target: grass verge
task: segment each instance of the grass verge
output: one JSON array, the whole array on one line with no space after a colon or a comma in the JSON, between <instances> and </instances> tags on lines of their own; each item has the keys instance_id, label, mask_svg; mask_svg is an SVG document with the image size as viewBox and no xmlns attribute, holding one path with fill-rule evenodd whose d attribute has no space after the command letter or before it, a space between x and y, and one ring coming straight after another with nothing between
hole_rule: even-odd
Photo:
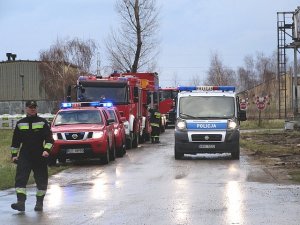
<instances>
[{"instance_id":1,"label":"grass verge","mask_svg":"<svg viewBox=\"0 0 300 225\"><path fill-rule=\"evenodd\" d=\"M297 131L289 132L282 130L264 130L266 131L261 131L241 133L240 145L249 155L249 153L264 164L268 166L280 168L285 170L290 176L293 181L300 183L300 145L300 132ZM272 159L277 159L273 162Z\"/></svg>"},{"instance_id":2,"label":"grass verge","mask_svg":"<svg viewBox=\"0 0 300 225\"><path fill-rule=\"evenodd\" d=\"M2 190L14 187L15 175L16 169L16 165L11 162L11 157L10 148L13 131L11 130L6 130L0 129L0 138L1 136L0 143L0 190ZM68 166L62 166L58 167L50 167L48 171L49 171L49 176L50 176L68 168ZM28 184L30 184L34 183L34 180L32 174L31 175Z\"/></svg>"}]
</instances>

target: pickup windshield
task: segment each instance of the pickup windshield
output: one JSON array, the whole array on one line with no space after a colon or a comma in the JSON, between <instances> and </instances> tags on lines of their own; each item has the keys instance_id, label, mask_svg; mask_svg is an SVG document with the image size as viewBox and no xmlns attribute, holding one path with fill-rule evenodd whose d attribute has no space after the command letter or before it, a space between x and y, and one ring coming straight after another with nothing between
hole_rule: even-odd
<instances>
[{"instance_id":1,"label":"pickup windshield","mask_svg":"<svg viewBox=\"0 0 300 225\"><path fill-rule=\"evenodd\" d=\"M224 118L228 119L234 117L235 108L234 99L233 97L219 96L188 96L180 98L179 107L179 116L185 119L198 118L205 119Z\"/></svg>"},{"instance_id":2,"label":"pickup windshield","mask_svg":"<svg viewBox=\"0 0 300 225\"><path fill-rule=\"evenodd\" d=\"M102 124L103 122L99 112L95 110L77 110L79 111L73 110L75 111L61 111L57 116L55 119L54 124L56 126L64 125L77 124Z\"/></svg>"}]
</instances>

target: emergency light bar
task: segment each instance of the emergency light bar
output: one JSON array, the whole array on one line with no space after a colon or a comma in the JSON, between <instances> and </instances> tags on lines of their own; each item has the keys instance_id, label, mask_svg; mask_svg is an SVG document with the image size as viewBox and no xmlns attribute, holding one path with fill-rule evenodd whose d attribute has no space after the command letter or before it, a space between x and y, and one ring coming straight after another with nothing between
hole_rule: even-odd
<instances>
[{"instance_id":1,"label":"emergency light bar","mask_svg":"<svg viewBox=\"0 0 300 225\"><path fill-rule=\"evenodd\" d=\"M61 103L61 109L75 108L84 107L112 107L113 105L113 103L111 102L63 102L65 103Z\"/></svg>"},{"instance_id":2,"label":"emergency light bar","mask_svg":"<svg viewBox=\"0 0 300 225\"><path fill-rule=\"evenodd\" d=\"M204 91L230 91L234 92L235 91L235 87L233 86L179 86L178 89L180 91L193 91L197 90Z\"/></svg>"}]
</instances>

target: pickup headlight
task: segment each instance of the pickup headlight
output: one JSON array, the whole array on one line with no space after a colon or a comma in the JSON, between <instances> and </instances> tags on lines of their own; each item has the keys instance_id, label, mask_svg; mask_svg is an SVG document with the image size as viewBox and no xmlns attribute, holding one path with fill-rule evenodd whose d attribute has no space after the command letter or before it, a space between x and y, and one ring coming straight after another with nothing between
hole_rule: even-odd
<instances>
[{"instance_id":1,"label":"pickup headlight","mask_svg":"<svg viewBox=\"0 0 300 225\"><path fill-rule=\"evenodd\" d=\"M52 138L53 136L54 141L58 140L58 138L57 133L52 133Z\"/></svg>"},{"instance_id":2,"label":"pickup headlight","mask_svg":"<svg viewBox=\"0 0 300 225\"><path fill-rule=\"evenodd\" d=\"M104 132L102 131L95 131L97 132L93 132L93 136L91 137L96 138L102 138L104 134Z\"/></svg>"},{"instance_id":3,"label":"pickup headlight","mask_svg":"<svg viewBox=\"0 0 300 225\"><path fill-rule=\"evenodd\" d=\"M186 122L182 120L180 120L176 122L176 128L179 130L185 130L186 128Z\"/></svg>"},{"instance_id":4,"label":"pickup headlight","mask_svg":"<svg viewBox=\"0 0 300 225\"><path fill-rule=\"evenodd\" d=\"M228 120L228 129L236 129L237 125L237 123L236 122L232 120Z\"/></svg>"}]
</instances>

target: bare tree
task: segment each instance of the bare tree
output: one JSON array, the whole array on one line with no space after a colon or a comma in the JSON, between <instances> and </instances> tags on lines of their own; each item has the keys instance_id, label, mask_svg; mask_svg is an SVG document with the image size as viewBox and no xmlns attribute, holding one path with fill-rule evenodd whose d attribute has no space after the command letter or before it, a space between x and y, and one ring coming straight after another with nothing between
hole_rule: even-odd
<instances>
[{"instance_id":1,"label":"bare tree","mask_svg":"<svg viewBox=\"0 0 300 225\"><path fill-rule=\"evenodd\" d=\"M256 69L261 83L266 82L276 77L276 66L273 65L276 65L276 58L274 59L275 58L265 56L264 53L260 52L258 52L256 56Z\"/></svg>"},{"instance_id":2,"label":"bare tree","mask_svg":"<svg viewBox=\"0 0 300 225\"><path fill-rule=\"evenodd\" d=\"M234 85L236 84L235 75L235 71L231 69L224 66L222 62L222 61L217 53L213 53L211 57L211 60L209 69L207 75L207 80L205 81L205 85Z\"/></svg>"},{"instance_id":3,"label":"bare tree","mask_svg":"<svg viewBox=\"0 0 300 225\"><path fill-rule=\"evenodd\" d=\"M237 75L238 79L237 84L239 91L243 91L252 88L259 83L258 78L256 74L255 65L255 61L251 55L248 55L244 57L244 66L239 67L237 71Z\"/></svg>"},{"instance_id":4,"label":"bare tree","mask_svg":"<svg viewBox=\"0 0 300 225\"><path fill-rule=\"evenodd\" d=\"M201 84L202 82L202 81L199 75L194 75L191 80L190 82L192 86L193 85L196 86Z\"/></svg>"},{"instance_id":5,"label":"bare tree","mask_svg":"<svg viewBox=\"0 0 300 225\"><path fill-rule=\"evenodd\" d=\"M152 68L157 55L158 40L156 36L158 29L158 10L156 7L156 0L116 0L116 10L121 18L121 25L118 32L112 31L106 41L106 47L108 54L108 58L110 62L112 69L116 70L136 72L142 68Z\"/></svg>"},{"instance_id":6,"label":"bare tree","mask_svg":"<svg viewBox=\"0 0 300 225\"><path fill-rule=\"evenodd\" d=\"M46 93L49 99L54 100L59 100L66 99L67 94L66 91L66 86L75 84L79 74L89 73L92 64L92 60L95 54L97 48L95 43L91 39L85 42L75 38L75 39L68 41L57 40L56 43L51 46L49 50L44 50L40 52L40 69L43 75L40 86L45 88Z\"/></svg>"}]
</instances>

